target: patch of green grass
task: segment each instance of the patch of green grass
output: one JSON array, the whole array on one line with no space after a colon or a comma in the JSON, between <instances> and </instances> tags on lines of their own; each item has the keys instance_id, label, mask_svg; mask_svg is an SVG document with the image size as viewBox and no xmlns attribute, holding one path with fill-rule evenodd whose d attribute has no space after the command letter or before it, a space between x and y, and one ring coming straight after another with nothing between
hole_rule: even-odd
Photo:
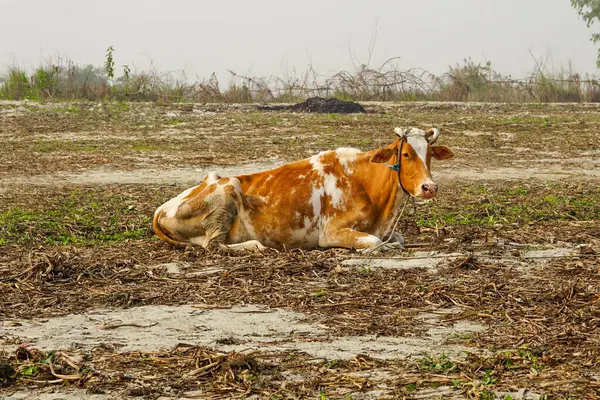
<instances>
[{"instance_id":1,"label":"patch of green grass","mask_svg":"<svg viewBox=\"0 0 600 400\"><path fill-rule=\"evenodd\" d=\"M371 275L373 274L373 270L368 266L361 266L360 269L360 274L365 275Z\"/></svg>"},{"instance_id":2,"label":"patch of green grass","mask_svg":"<svg viewBox=\"0 0 600 400\"><path fill-rule=\"evenodd\" d=\"M136 152L148 152L157 151L161 150L161 146L153 145L145 143L133 143L131 149Z\"/></svg>"},{"instance_id":3,"label":"patch of green grass","mask_svg":"<svg viewBox=\"0 0 600 400\"><path fill-rule=\"evenodd\" d=\"M317 298L322 297L327 295L327 293L325 289L322 289L315 293L315 298Z\"/></svg>"},{"instance_id":4,"label":"patch of green grass","mask_svg":"<svg viewBox=\"0 0 600 400\"><path fill-rule=\"evenodd\" d=\"M90 245L139 239L150 236L149 228L152 216L152 212L139 212L136 208L134 201L130 196L104 194L100 195L80 190L73 190L58 204L42 208L32 206L28 208L23 206L10 206L0 213L0 234L3 244L38 245L51 244L69 245L67 244Z\"/></svg>"},{"instance_id":5,"label":"patch of green grass","mask_svg":"<svg viewBox=\"0 0 600 400\"><path fill-rule=\"evenodd\" d=\"M471 225L476 226L494 226L498 224L523 223L546 221L577 220L594 220L600 218L600 191L595 188L566 187L552 184L526 189L520 186L497 188L490 190L482 186L469 187L456 195L448 194L441 195L438 201L427 203L424 211L419 214L418 225L422 227L435 227Z\"/></svg>"},{"instance_id":6,"label":"patch of green grass","mask_svg":"<svg viewBox=\"0 0 600 400\"><path fill-rule=\"evenodd\" d=\"M163 142L144 140L130 140L126 141L115 139L109 139L96 143L84 140L38 139L31 142L28 146L28 150L36 152L47 153L67 152L72 153L89 153L98 152L124 154L147 152L157 152L161 151L166 152L172 151L185 150L186 144L183 142Z\"/></svg>"},{"instance_id":7,"label":"patch of green grass","mask_svg":"<svg viewBox=\"0 0 600 400\"><path fill-rule=\"evenodd\" d=\"M168 126L175 126L180 125L185 123L185 120L180 118L169 118L164 124Z\"/></svg>"},{"instance_id":8,"label":"patch of green grass","mask_svg":"<svg viewBox=\"0 0 600 400\"><path fill-rule=\"evenodd\" d=\"M469 340L472 338L472 335L468 333L461 333L455 332L450 336L452 339Z\"/></svg>"},{"instance_id":9,"label":"patch of green grass","mask_svg":"<svg viewBox=\"0 0 600 400\"><path fill-rule=\"evenodd\" d=\"M568 116L559 116L561 117L553 116L510 116L512 117L503 118L497 121L501 124L510 125L516 124L517 125L539 125L543 127L548 127L552 125L552 124L573 122L577 121L576 118Z\"/></svg>"},{"instance_id":10,"label":"patch of green grass","mask_svg":"<svg viewBox=\"0 0 600 400\"><path fill-rule=\"evenodd\" d=\"M484 390L478 393L480 398L478 399L483 400L495 400L496 398L493 392L492 392L488 390Z\"/></svg>"},{"instance_id":11,"label":"patch of green grass","mask_svg":"<svg viewBox=\"0 0 600 400\"><path fill-rule=\"evenodd\" d=\"M106 114L110 117L118 119L121 119L126 116L131 109L132 106L131 103L120 101L114 102L107 102L103 103L103 108Z\"/></svg>"},{"instance_id":12,"label":"patch of green grass","mask_svg":"<svg viewBox=\"0 0 600 400\"><path fill-rule=\"evenodd\" d=\"M526 195L528 194L528 190L525 188L520 186L516 186L512 188L509 188L507 191L508 194L513 196Z\"/></svg>"},{"instance_id":13,"label":"patch of green grass","mask_svg":"<svg viewBox=\"0 0 600 400\"><path fill-rule=\"evenodd\" d=\"M429 370L440 371L448 371L452 370L456 367L456 363L452 362L447 355L443 353L439 356L427 357L422 358L419 363L421 368Z\"/></svg>"},{"instance_id":14,"label":"patch of green grass","mask_svg":"<svg viewBox=\"0 0 600 400\"><path fill-rule=\"evenodd\" d=\"M90 145L89 143L80 141L70 141L53 139L51 140L42 140L38 139L33 142L31 147L33 151L45 153L56 152L62 152L66 151L71 152L93 152L102 150L100 145Z\"/></svg>"},{"instance_id":15,"label":"patch of green grass","mask_svg":"<svg viewBox=\"0 0 600 400\"><path fill-rule=\"evenodd\" d=\"M530 364L532 368L538 371L539 371L545 368L545 367L540 361L539 357L531 353L530 351L526 350L520 350L519 355L523 358Z\"/></svg>"},{"instance_id":16,"label":"patch of green grass","mask_svg":"<svg viewBox=\"0 0 600 400\"><path fill-rule=\"evenodd\" d=\"M495 384L497 380L495 376L494 375L494 371L489 370L485 370L481 379L481 382L485 385L491 385Z\"/></svg>"}]
</instances>

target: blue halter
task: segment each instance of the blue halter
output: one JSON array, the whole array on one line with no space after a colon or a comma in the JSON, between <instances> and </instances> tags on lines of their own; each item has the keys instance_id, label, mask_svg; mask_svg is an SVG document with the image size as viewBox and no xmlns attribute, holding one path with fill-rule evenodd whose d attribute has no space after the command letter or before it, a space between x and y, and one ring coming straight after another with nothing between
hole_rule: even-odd
<instances>
[{"instance_id":1,"label":"blue halter","mask_svg":"<svg viewBox=\"0 0 600 400\"><path fill-rule=\"evenodd\" d=\"M388 164L386 163L385 165L389 168L397 172L401 171L400 170L400 163L392 164L394 165Z\"/></svg>"}]
</instances>

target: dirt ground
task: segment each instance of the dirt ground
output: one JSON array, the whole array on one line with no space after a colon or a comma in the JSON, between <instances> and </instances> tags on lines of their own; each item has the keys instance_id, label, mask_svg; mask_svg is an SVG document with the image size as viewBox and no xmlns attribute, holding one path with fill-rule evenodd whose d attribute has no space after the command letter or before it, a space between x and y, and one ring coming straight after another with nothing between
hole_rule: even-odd
<instances>
[{"instance_id":1,"label":"dirt ground","mask_svg":"<svg viewBox=\"0 0 600 400\"><path fill-rule=\"evenodd\" d=\"M413 399L599 399L600 387L600 106L584 104L520 105L464 103L365 103L365 114L322 114L260 109L253 105L0 102L0 399L118 399L126 397L152 399L216 398ZM400 223L407 248L371 257L341 249L234 255L207 252L197 248L175 249L155 239L149 222L157 206L215 170L227 176L266 169L331 148L352 146L368 151L392 142L394 126L437 127L443 132L439 142L453 148L455 160L433 163L433 175L441 188L438 200L416 204Z\"/></svg>"}]
</instances>

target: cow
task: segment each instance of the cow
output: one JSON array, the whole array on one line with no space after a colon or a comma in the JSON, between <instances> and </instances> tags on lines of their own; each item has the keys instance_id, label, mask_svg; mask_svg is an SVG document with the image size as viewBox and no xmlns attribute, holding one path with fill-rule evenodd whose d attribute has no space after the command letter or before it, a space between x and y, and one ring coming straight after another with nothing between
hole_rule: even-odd
<instances>
[{"instance_id":1,"label":"cow","mask_svg":"<svg viewBox=\"0 0 600 400\"><path fill-rule=\"evenodd\" d=\"M403 200L409 196L422 199L433 199L439 188L430 175L430 159L443 160L452 158L454 154L447 146L434 145L441 132L433 127L426 131L416 128L395 128L397 139L386 147L366 152L353 148L343 148L321 152L309 158L291 163L271 170L233 177L222 177L211 171L199 185L188 189L160 206L154 214L153 229L159 238L175 246L199 245L207 249L219 248L240 251L269 248L280 249L348 248L367 252L385 247L382 240L387 237L397 244L403 244L403 236L398 232L392 232L394 220L399 213Z\"/></svg>"}]
</instances>

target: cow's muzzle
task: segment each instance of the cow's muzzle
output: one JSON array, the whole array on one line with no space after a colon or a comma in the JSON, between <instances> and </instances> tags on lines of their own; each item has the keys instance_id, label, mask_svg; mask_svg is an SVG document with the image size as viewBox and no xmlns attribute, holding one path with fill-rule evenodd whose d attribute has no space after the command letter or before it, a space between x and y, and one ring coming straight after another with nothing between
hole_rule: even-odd
<instances>
[{"instance_id":1,"label":"cow's muzzle","mask_svg":"<svg viewBox=\"0 0 600 400\"><path fill-rule=\"evenodd\" d=\"M438 185L434 183L426 183L421 186L421 197L428 199L435 197L437 193L438 189Z\"/></svg>"}]
</instances>

